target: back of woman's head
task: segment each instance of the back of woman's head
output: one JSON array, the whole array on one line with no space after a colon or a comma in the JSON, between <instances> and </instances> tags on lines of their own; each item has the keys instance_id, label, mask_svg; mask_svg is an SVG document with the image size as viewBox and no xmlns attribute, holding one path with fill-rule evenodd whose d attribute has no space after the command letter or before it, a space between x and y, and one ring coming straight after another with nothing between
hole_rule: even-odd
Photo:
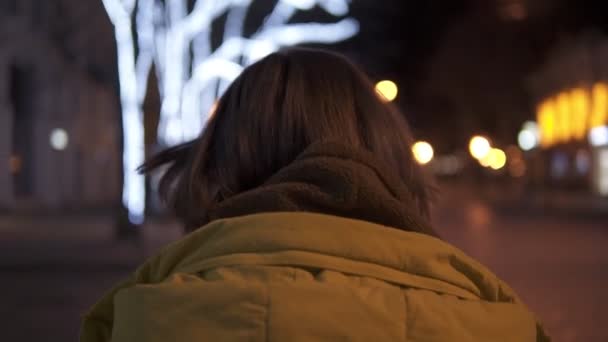
<instances>
[{"instance_id":1,"label":"back of woman's head","mask_svg":"<svg viewBox=\"0 0 608 342\"><path fill-rule=\"evenodd\" d=\"M218 101L214 114L199 138L160 153L145 164L141 170L148 172L164 164L170 165L160 184L161 197L190 230L208 222L206 212L216 204L235 195L262 185L271 176L291 162L312 143L326 141L342 143L372 152L377 159L395 172L409 190L421 214L429 215L428 186L411 153L412 137L406 120L398 110L379 96L366 76L347 60L339 55L319 50L295 48L271 54L245 69Z\"/></svg>"}]
</instances>

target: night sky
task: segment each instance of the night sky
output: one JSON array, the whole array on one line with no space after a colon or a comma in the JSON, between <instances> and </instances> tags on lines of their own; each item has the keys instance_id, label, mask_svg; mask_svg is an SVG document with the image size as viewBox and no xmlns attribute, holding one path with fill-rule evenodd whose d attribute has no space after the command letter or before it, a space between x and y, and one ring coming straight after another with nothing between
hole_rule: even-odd
<instances>
[{"instance_id":1,"label":"night sky","mask_svg":"<svg viewBox=\"0 0 608 342\"><path fill-rule=\"evenodd\" d=\"M432 140L439 150L447 151L454 146L463 146L470 135L477 132L489 134L504 143L514 142L517 131L523 121L533 116L533 102L526 88L526 78L546 60L551 47L564 38L589 31L608 32L608 0L420 0L416 1L396 0L352 0L352 15L360 21L362 30L357 37L331 48L346 54L365 68L373 79L391 78L400 85L400 93L396 103L404 110L419 137ZM116 64L112 27L99 0L53 0L38 2L41 12L54 14L46 17L56 22L46 32L68 59L86 71L93 78L117 87ZM250 16L261 18L267 9L273 6L274 0L257 0ZM314 11L294 18L298 20L312 19L323 21L323 12Z\"/></svg>"},{"instance_id":2,"label":"night sky","mask_svg":"<svg viewBox=\"0 0 608 342\"><path fill-rule=\"evenodd\" d=\"M608 2L599 0L582 1L566 0L462 0L448 1L432 0L428 1L381 1L377 2L353 1L353 13L362 23L362 32L358 37L340 47L360 61L375 78L392 78L398 81L401 90L398 102L412 123L419 136L434 141L439 149L448 152L455 146L463 147L470 135L477 132L487 134L506 144L515 142L517 131L524 120L533 118L534 104L526 87L526 79L548 58L550 49L561 40L587 32L607 33L608 29Z\"/></svg>"}]
</instances>

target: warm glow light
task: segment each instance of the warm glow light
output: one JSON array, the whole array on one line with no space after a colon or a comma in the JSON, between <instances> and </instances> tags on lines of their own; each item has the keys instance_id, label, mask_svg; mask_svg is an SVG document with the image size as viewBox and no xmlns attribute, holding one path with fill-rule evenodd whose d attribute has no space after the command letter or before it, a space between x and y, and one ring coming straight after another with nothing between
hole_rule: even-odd
<instances>
[{"instance_id":1,"label":"warm glow light","mask_svg":"<svg viewBox=\"0 0 608 342\"><path fill-rule=\"evenodd\" d=\"M63 129L60 128L52 130L52 131L49 138L51 147L56 150L59 151L63 150L67 147L69 140L69 138L67 132Z\"/></svg>"},{"instance_id":2,"label":"warm glow light","mask_svg":"<svg viewBox=\"0 0 608 342\"><path fill-rule=\"evenodd\" d=\"M428 142L420 141L415 143L412 147L412 151L417 162L423 165L429 163L433 159L434 153L432 146Z\"/></svg>"},{"instance_id":3,"label":"warm glow light","mask_svg":"<svg viewBox=\"0 0 608 342\"><path fill-rule=\"evenodd\" d=\"M388 80L383 80L379 82L378 82L375 87L376 91L386 100L389 101L393 101L396 97L398 93L398 88L396 84L392 81Z\"/></svg>"},{"instance_id":4,"label":"warm glow light","mask_svg":"<svg viewBox=\"0 0 608 342\"><path fill-rule=\"evenodd\" d=\"M504 5L501 10L502 14L505 19L513 20L517 20L517 21L525 19L527 16L527 10L523 3L517 2L512 2Z\"/></svg>"},{"instance_id":5,"label":"warm glow light","mask_svg":"<svg viewBox=\"0 0 608 342\"><path fill-rule=\"evenodd\" d=\"M524 176L526 171L526 165L523 160L517 160L514 162L510 162L509 171L511 175L511 176L516 178Z\"/></svg>"},{"instance_id":6,"label":"warm glow light","mask_svg":"<svg viewBox=\"0 0 608 342\"><path fill-rule=\"evenodd\" d=\"M540 129L540 139L542 147L547 147L553 145L557 141L556 134L556 112L554 102L551 100L547 100L539 106L537 117Z\"/></svg>"},{"instance_id":7,"label":"warm glow light","mask_svg":"<svg viewBox=\"0 0 608 342\"><path fill-rule=\"evenodd\" d=\"M587 136L592 144L600 140L598 137L600 130L591 131L595 128L604 126L608 124L608 84L601 82L597 82L589 89L581 87L562 92L555 96L544 101L538 106L537 119L539 125L540 145L546 148L561 143L566 143L572 140L582 141ZM531 135L522 131L518 139L523 139L524 143L531 142Z\"/></svg>"},{"instance_id":8,"label":"warm glow light","mask_svg":"<svg viewBox=\"0 0 608 342\"><path fill-rule=\"evenodd\" d=\"M570 118L571 120L569 129L571 135L578 140L584 139L587 131L590 105L589 95L586 89L580 88L575 88L570 92L571 108L571 114Z\"/></svg>"},{"instance_id":9,"label":"warm glow light","mask_svg":"<svg viewBox=\"0 0 608 342\"><path fill-rule=\"evenodd\" d=\"M491 157L490 159L491 154L489 153L488 153L482 158L478 159L479 163L484 167L489 167L491 163Z\"/></svg>"},{"instance_id":10,"label":"warm glow light","mask_svg":"<svg viewBox=\"0 0 608 342\"><path fill-rule=\"evenodd\" d=\"M557 117L555 121L557 130L557 138L558 142L565 142L569 141L572 137L571 133L571 112L570 97L567 92L563 92L558 95L557 100Z\"/></svg>"},{"instance_id":11,"label":"warm glow light","mask_svg":"<svg viewBox=\"0 0 608 342\"><path fill-rule=\"evenodd\" d=\"M608 85L604 83L596 83L592 89L592 109L590 121L590 125L593 129L593 127L599 127L608 124Z\"/></svg>"},{"instance_id":12,"label":"warm glow light","mask_svg":"<svg viewBox=\"0 0 608 342\"><path fill-rule=\"evenodd\" d=\"M502 168L506 165L506 160L507 160L505 152L500 149L496 148L492 148L487 155L480 159L479 160L480 164L485 167L489 167L495 170L498 170Z\"/></svg>"},{"instance_id":13,"label":"warm glow light","mask_svg":"<svg viewBox=\"0 0 608 342\"><path fill-rule=\"evenodd\" d=\"M493 156L493 160L490 166L492 169L497 170L503 168L506 164L507 159L506 156L505 152L499 149L492 149L491 153L489 153Z\"/></svg>"},{"instance_id":14,"label":"warm glow light","mask_svg":"<svg viewBox=\"0 0 608 342\"><path fill-rule=\"evenodd\" d=\"M9 171L10 169L11 173L16 174L20 172L22 168L22 162L21 158L17 155L12 155L9 159Z\"/></svg>"},{"instance_id":15,"label":"warm glow light","mask_svg":"<svg viewBox=\"0 0 608 342\"><path fill-rule=\"evenodd\" d=\"M474 136L470 141L469 146L469 150L471 155L476 159L480 160L487 156L491 149L491 145L487 138L480 136Z\"/></svg>"}]
</instances>

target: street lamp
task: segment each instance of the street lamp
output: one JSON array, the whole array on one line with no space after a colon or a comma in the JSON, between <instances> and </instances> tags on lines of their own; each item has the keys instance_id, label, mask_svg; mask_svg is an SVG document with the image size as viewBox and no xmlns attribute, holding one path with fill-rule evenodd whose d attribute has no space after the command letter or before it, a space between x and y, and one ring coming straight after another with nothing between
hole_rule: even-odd
<instances>
[{"instance_id":1,"label":"street lamp","mask_svg":"<svg viewBox=\"0 0 608 342\"><path fill-rule=\"evenodd\" d=\"M504 167L506 164L507 159L504 151L500 149L496 148L492 148L489 154L490 156L490 163L489 167L495 170L498 170Z\"/></svg>"},{"instance_id":2,"label":"street lamp","mask_svg":"<svg viewBox=\"0 0 608 342\"><path fill-rule=\"evenodd\" d=\"M481 136L475 136L470 139L469 148L470 154L476 159L480 160L487 156L491 149L490 141L486 138Z\"/></svg>"},{"instance_id":3,"label":"street lamp","mask_svg":"<svg viewBox=\"0 0 608 342\"><path fill-rule=\"evenodd\" d=\"M52 148L58 151L60 151L65 150L67 146L69 141L69 137L67 133L64 129L60 128L57 128L52 130L49 137L49 142Z\"/></svg>"},{"instance_id":4,"label":"street lamp","mask_svg":"<svg viewBox=\"0 0 608 342\"><path fill-rule=\"evenodd\" d=\"M416 160L419 164L424 165L428 163L433 159L434 153L432 146L428 142L422 141L417 141L412 147L412 151Z\"/></svg>"},{"instance_id":5,"label":"street lamp","mask_svg":"<svg viewBox=\"0 0 608 342\"><path fill-rule=\"evenodd\" d=\"M538 125L532 121L528 121L523 124L523 126L518 135L518 144L522 150L527 151L531 150L539 145L539 130Z\"/></svg>"},{"instance_id":6,"label":"street lamp","mask_svg":"<svg viewBox=\"0 0 608 342\"><path fill-rule=\"evenodd\" d=\"M384 100L388 102L393 101L396 97L398 93L398 88L396 84L392 81L388 80L384 80L380 81L376 84L375 89L381 96Z\"/></svg>"}]
</instances>

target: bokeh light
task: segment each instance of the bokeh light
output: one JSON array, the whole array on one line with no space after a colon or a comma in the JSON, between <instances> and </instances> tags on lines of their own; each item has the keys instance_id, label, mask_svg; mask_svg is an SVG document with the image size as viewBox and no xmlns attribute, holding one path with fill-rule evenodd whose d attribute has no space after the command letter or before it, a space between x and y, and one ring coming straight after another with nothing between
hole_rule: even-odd
<instances>
[{"instance_id":1,"label":"bokeh light","mask_svg":"<svg viewBox=\"0 0 608 342\"><path fill-rule=\"evenodd\" d=\"M595 127L591 129L588 135L588 139L591 146L601 146L608 145L608 126L598 126L600 127Z\"/></svg>"},{"instance_id":2,"label":"bokeh light","mask_svg":"<svg viewBox=\"0 0 608 342\"><path fill-rule=\"evenodd\" d=\"M58 128L51 130L50 139L49 137L51 147L56 150L60 151L65 149L68 145L69 139L67 132L64 129Z\"/></svg>"},{"instance_id":3,"label":"bokeh light","mask_svg":"<svg viewBox=\"0 0 608 342\"><path fill-rule=\"evenodd\" d=\"M480 160L487 156L491 149L490 141L486 138L481 136L474 136L470 141L469 146L469 150L471 155L476 159Z\"/></svg>"},{"instance_id":4,"label":"bokeh light","mask_svg":"<svg viewBox=\"0 0 608 342\"><path fill-rule=\"evenodd\" d=\"M532 132L525 130L521 130L518 136L518 143L521 148L526 151L528 151L532 149L536 146L536 139Z\"/></svg>"},{"instance_id":5,"label":"bokeh light","mask_svg":"<svg viewBox=\"0 0 608 342\"><path fill-rule=\"evenodd\" d=\"M507 159L506 154L503 150L496 148L491 148L489 152L483 158L479 159L480 164L485 167L489 167L495 170L498 170L504 167L506 164Z\"/></svg>"},{"instance_id":6,"label":"bokeh light","mask_svg":"<svg viewBox=\"0 0 608 342\"><path fill-rule=\"evenodd\" d=\"M397 96L398 92L398 88L396 84L392 81L388 80L382 80L377 83L375 87L376 91L387 101L393 101Z\"/></svg>"},{"instance_id":7,"label":"bokeh light","mask_svg":"<svg viewBox=\"0 0 608 342\"><path fill-rule=\"evenodd\" d=\"M415 143L412 147L412 151L417 162L422 165L429 163L433 159L434 151L431 145L427 142L423 141L420 141Z\"/></svg>"},{"instance_id":8,"label":"bokeh light","mask_svg":"<svg viewBox=\"0 0 608 342\"><path fill-rule=\"evenodd\" d=\"M608 85L602 82L598 82L593 86L592 91L592 108L591 112L590 125L592 128L597 127L608 124Z\"/></svg>"},{"instance_id":9,"label":"bokeh light","mask_svg":"<svg viewBox=\"0 0 608 342\"><path fill-rule=\"evenodd\" d=\"M608 85L603 82L598 82L588 87L577 87L569 90L565 90L545 100L538 106L537 117L540 132L539 137L541 146L545 148L574 141L582 142L586 136L590 136L593 129L608 124ZM531 135L527 133L520 133L524 143L523 147L529 145Z\"/></svg>"},{"instance_id":10,"label":"bokeh light","mask_svg":"<svg viewBox=\"0 0 608 342\"><path fill-rule=\"evenodd\" d=\"M525 151L528 151L538 146L539 142L539 130L538 126L535 122L531 121L526 121L523 126L518 135L518 144L521 149Z\"/></svg>"},{"instance_id":11,"label":"bokeh light","mask_svg":"<svg viewBox=\"0 0 608 342\"><path fill-rule=\"evenodd\" d=\"M556 111L554 101L550 100L546 100L539 106L538 113L538 121L540 128L540 142L543 147L548 147L552 145L557 142L556 125Z\"/></svg>"},{"instance_id":12,"label":"bokeh light","mask_svg":"<svg viewBox=\"0 0 608 342\"><path fill-rule=\"evenodd\" d=\"M22 161L20 157L16 155L12 155L9 159L9 171L10 169L11 173L16 174L20 172L22 167Z\"/></svg>"},{"instance_id":13,"label":"bokeh light","mask_svg":"<svg viewBox=\"0 0 608 342\"><path fill-rule=\"evenodd\" d=\"M578 140L584 139L588 127L590 103L589 95L587 89L575 88L570 92L571 106L571 114L570 130L572 131L572 135Z\"/></svg>"},{"instance_id":14,"label":"bokeh light","mask_svg":"<svg viewBox=\"0 0 608 342\"><path fill-rule=\"evenodd\" d=\"M556 133L558 141L562 142L566 142L570 141L573 136L571 128L572 114L570 102L570 97L567 92L563 92L558 95L556 103L557 103L557 117L556 122Z\"/></svg>"}]
</instances>

